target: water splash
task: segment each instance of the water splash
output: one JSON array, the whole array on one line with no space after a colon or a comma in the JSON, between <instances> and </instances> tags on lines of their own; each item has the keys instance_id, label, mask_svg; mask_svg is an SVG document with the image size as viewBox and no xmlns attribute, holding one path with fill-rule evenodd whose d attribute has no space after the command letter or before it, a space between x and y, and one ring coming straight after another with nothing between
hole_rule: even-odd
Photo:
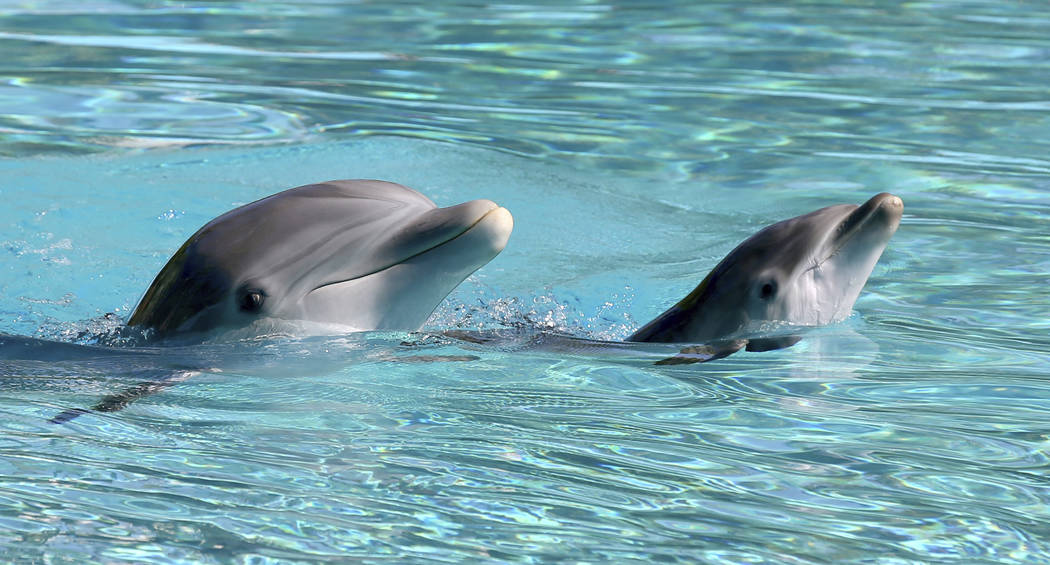
<instances>
[{"instance_id":1,"label":"water splash","mask_svg":"<svg viewBox=\"0 0 1050 565\"><path fill-rule=\"evenodd\" d=\"M628 285L605 301L597 303L568 291L545 287L542 291L525 295L505 295L498 289L473 278L467 281L443 304L427 322L425 327L432 330L453 329L479 330L501 328L528 329L553 332L606 341L621 340L638 326L629 313L634 297L633 289Z\"/></svg>"}]
</instances>

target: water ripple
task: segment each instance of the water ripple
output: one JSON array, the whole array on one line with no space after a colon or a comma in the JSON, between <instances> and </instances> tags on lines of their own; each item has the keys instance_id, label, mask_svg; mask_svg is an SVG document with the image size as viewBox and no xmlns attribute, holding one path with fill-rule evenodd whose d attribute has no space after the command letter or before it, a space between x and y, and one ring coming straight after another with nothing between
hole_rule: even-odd
<instances>
[{"instance_id":1,"label":"water ripple","mask_svg":"<svg viewBox=\"0 0 1050 565\"><path fill-rule=\"evenodd\" d=\"M439 3L173 3L145 8L112 0L8 4L1 8L0 154L3 199L0 323L5 331L85 342L117 326L154 270L198 225L234 204L312 179L375 176L418 186L443 204L486 196L509 206L518 221L512 246L453 295L428 328L518 328L526 338L492 349L384 332L321 341L273 339L163 351L112 344L130 356L114 360L0 361L0 556L23 562L471 562L1048 563L1048 362L1046 274L1050 269L1046 12L1038 6L983 2L878 4L678 3L585 3L569 6ZM740 354L702 366L654 367L656 349L557 352L532 350L528 330L554 330L615 341L683 296L736 242L776 219L838 202L857 202L883 189L903 195L906 217L847 322L812 333L790 350ZM116 413L89 413L59 427L48 419L183 363L209 369ZM407 363L430 355L473 359L455 363ZM75 159L42 156L100 151L111 155ZM204 144L252 145L246 148L187 148Z\"/></svg>"}]
</instances>

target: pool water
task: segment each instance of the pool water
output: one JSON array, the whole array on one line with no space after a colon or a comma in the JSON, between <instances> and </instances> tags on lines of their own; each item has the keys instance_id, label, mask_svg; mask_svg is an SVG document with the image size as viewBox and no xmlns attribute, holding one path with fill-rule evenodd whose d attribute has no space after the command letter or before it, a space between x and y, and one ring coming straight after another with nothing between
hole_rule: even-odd
<instances>
[{"instance_id":1,"label":"pool water","mask_svg":"<svg viewBox=\"0 0 1050 565\"><path fill-rule=\"evenodd\" d=\"M779 563L1050 563L1050 422L1050 235L1050 9L1034 2L648 2L514 3L70 2L0 3L0 255L0 333L60 342L36 360L0 348L0 561L29 563L586 562ZM232 207L292 186L336 178L381 178L417 188L441 205L488 197L513 211L516 224L507 250L454 291L425 328L553 330L604 340L620 340L690 291L726 252L761 226L833 203L858 203L883 190L903 197L906 215L848 321L814 331L792 349L734 355L703 365L655 366L642 355L552 352L513 346L479 346L397 332L305 337L278 336L167 347L132 347L109 340L167 258L198 226ZM86 414L61 426L47 422L55 414L185 367L211 367L114 412Z\"/></svg>"}]
</instances>

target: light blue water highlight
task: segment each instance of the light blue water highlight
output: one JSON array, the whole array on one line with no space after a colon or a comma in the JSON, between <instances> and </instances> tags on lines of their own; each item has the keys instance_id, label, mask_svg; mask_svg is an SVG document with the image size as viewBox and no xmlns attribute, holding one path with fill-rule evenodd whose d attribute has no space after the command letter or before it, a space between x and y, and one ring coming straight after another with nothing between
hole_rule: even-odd
<instances>
[{"instance_id":1,"label":"light blue water highlight","mask_svg":"<svg viewBox=\"0 0 1050 565\"><path fill-rule=\"evenodd\" d=\"M254 340L172 348L102 347L90 359L0 360L0 560L14 562L314 563L318 562L1049 563L1050 315L1050 159L1050 9L1034 3L971 2L454 4L56 2L0 4L0 332L88 344L121 323L166 259L199 226L227 209L288 187L333 178L382 178L417 188L442 205L488 197L512 210L517 225L507 250L458 288L427 323L429 329L523 326L618 340L686 294L729 249L763 225L824 206L893 191L905 201L905 218L847 322L816 331L790 350L738 355L700 366L653 366L643 358L477 347L398 333ZM185 367L212 368L114 413L85 415L61 427L46 420L155 375ZM416 363L404 357L475 355L471 362Z\"/></svg>"}]
</instances>

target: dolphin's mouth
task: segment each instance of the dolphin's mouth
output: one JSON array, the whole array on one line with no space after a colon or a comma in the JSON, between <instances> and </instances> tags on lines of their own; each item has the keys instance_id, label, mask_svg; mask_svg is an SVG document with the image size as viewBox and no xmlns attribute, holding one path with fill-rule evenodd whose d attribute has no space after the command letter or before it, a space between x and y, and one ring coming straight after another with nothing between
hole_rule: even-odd
<instances>
[{"instance_id":1,"label":"dolphin's mouth","mask_svg":"<svg viewBox=\"0 0 1050 565\"><path fill-rule=\"evenodd\" d=\"M480 200L467 203L485 207L483 211L476 219L469 223L462 223L454 229L449 230L447 225L442 229L440 235L442 239L431 243L426 247L409 254L385 266L348 278L326 282L313 288L310 292L336 285L347 283L374 275L449 245L469 234L486 229L492 232L487 240L490 248L485 250L490 255L494 255L502 251L510 234L513 224L512 216L508 210L491 201L485 200Z\"/></svg>"},{"instance_id":2,"label":"dolphin's mouth","mask_svg":"<svg viewBox=\"0 0 1050 565\"><path fill-rule=\"evenodd\" d=\"M863 204L853 209L847 217L838 224L832 237L835 241L829 254L820 263L824 262L834 257L844 248L861 234L872 235L881 230L882 240L887 241L894 234L900 222L903 209L903 201L898 197L889 193L881 193L874 196Z\"/></svg>"}]
</instances>

